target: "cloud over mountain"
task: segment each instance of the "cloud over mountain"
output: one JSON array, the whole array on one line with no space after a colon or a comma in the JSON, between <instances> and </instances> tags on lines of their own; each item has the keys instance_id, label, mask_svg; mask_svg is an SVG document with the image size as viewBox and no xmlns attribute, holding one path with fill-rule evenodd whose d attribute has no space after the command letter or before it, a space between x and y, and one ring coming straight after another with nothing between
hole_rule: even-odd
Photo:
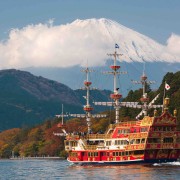
<instances>
[{"instance_id":1,"label":"cloud over mountain","mask_svg":"<svg viewBox=\"0 0 180 180\"><path fill-rule=\"evenodd\" d=\"M175 54L179 57L180 57L180 36L176 35L177 34L172 34L168 40L167 43L167 48L170 53Z\"/></svg>"},{"instance_id":2,"label":"cloud over mountain","mask_svg":"<svg viewBox=\"0 0 180 180\"><path fill-rule=\"evenodd\" d=\"M87 59L89 65L92 66L103 65L108 58L107 53L110 53L114 51L114 44L118 43L120 47L119 52L124 54L123 55L122 59L129 62L134 61L157 61L180 62L180 58L178 58L180 54L180 36L174 34L167 40L167 46L164 46L145 36L121 25L114 21L106 19L90 19L86 20L77 20L69 24L54 26L52 22L45 24L30 25L20 29L14 29L10 31L9 38L5 41L0 43L0 68L20 68L32 66L41 67L66 67L76 65L86 65Z\"/></svg>"}]
</instances>

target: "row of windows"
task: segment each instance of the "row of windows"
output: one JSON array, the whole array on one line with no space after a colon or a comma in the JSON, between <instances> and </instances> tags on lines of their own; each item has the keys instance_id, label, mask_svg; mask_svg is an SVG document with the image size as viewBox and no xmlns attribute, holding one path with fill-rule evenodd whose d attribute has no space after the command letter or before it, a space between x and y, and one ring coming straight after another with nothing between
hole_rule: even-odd
<instances>
[{"instance_id":1,"label":"row of windows","mask_svg":"<svg viewBox=\"0 0 180 180\"><path fill-rule=\"evenodd\" d=\"M98 156L98 152L88 152L88 157L97 157Z\"/></svg>"},{"instance_id":2,"label":"row of windows","mask_svg":"<svg viewBox=\"0 0 180 180\"><path fill-rule=\"evenodd\" d=\"M141 138L143 139L133 139L129 142L126 140L115 140L115 145L122 145L135 144L141 144L145 143L145 138ZM106 145L109 146L111 146L112 142L110 141L106 141Z\"/></svg>"},{"instance_id":3,"label":"row of windows","mask_svg":"<svg viewBox=\"0 0 180 180\"><path fill-rule=\"evenodd\" d=\"M139 150L135 151L127 151L121 152L115 151L111 153L109 152L100 152L100 156L105 156L109 157L110 155L118 157L119 156L123 156L136 155L140 155L144 154L144 150ZM98 157L98 152L88 152L88 156L89 157ZM70 157L71 156L76 157L77 155L77 153L71 153ZM84 156L85 156L87 155L86 153L81 154Z\"/></svg>"},{"instance_id":4,"label":"row of windows","mask_svg":"<svg viewBox=\"0 0 180 180\"><path fill-rule=\"evenodd\" d=\"M72 144L73 147L76 147L77 145L77 141L73 141Z\"/></svg>"},{"instance_id":5,"label":"row of windows","mask_svg":"<svg viewBox=\"0 0 180 180\"><path fill-rule=\"evenodd\" d=\"M161 143L161 139L159 138L148 138L147 141L149 143Z\"/></svg>"},{"instance_id":6,"label":"row of windows","mask_svg":"<svg viewBox=\"0 0 180 180\"><path fill-rule=\"evenodd\" d=\"M148 130L148 128L146 127L141 128L139 129L140 128L130 129L132 130L128 129L119 129L117 133L120 134L126 134L130 133L143 132L147 132Z\"/></svg>"},{"instance_id":7,"label":"row of windows","mask_svg":"<svg viewBox=\"0 0 180 180\"><path fill-rule=\"evenodd\" d=\"M115 140L115 145L127 145L128 143L128 141L126 140Z\"/></svg>"},{"instance_id":8,"label":"row of windows","mask_svg":"<svg viewBox=\"0 0 180 180\"><path fill-rule=\"evenodd\" d=\"M127 150L126 152L113 152L113 156L127 156L131 154L131 152L130 154Z\"/></svg>"},{"instance_id":9,"label":"row of windows","mask_svg":"<svg viewBox=\"0 0 180 180\"><path fill-rule=\"evenodd\" d=\"M76 147L78 145L77 141L70 141L72 142L67 141L66 140L65 145L68 146L71 144L72 147Z\"/></svg>"},{"instance_id":10,"label":"row of windows","mask_svg":"<svg viewBox=\"0 0 180 180\"><path fill-rule=\"evenodd\" d=\"M119 129L118 132L118 134L125 134L130 133L130 129Z\"/></svg>"},{"instance_id":11,"label":"row of windows","mask_svg":"<svg viewBox=\"0 0 180 180\"><path fill-rule=\"evenodd\" d=\"M171 131L175 129L172 127L154 127L153 130L156 131Z\"/></svg>"},{"instance_id":12,"label":"row of windows","mask_svg":"<svg viewBox=\"0 0 180 180\"><path fill-rule=\"evenodd\" d=\"M106 141L106 146L111 146L111 141Z\"/></svg>"},{"instance_id":13,"label":"row of windows","mask_svg":"<svg viewBox=\"0 0 180 180\"><path fill-rule=\"evenodd\" d=\"M141 144L145 143L145 138L141 139L134 139L130 140L130 144Z\"/></svg>"},{"instance_id":14,"label":"row of windows","mask_svg":"<svg viewBox=\"0 0 180 180\"><path fill-rule=\"evenodd\" d=\"M112 152L112 155L117 157L118 156L124 156L135 155L139 155L144 154L144 151L142 150L139 150L135 151L131 151L117 152L119 151ZM98 152L88 152L88 157L97 157L98 156ZM101 156L108 156L109 158L110 154L109 152L108 152L101 152Z\"/></svg>"},{"instance_id":15,"label":"row of windows","mask_svg":"<svg viewBox=\"0 0 180 180\"><path fill-rule=\"evenodd\" d=\"M173 143L173 138L171 137L169 138L164 138L163 141L165 143Z\"/></svg>"},{"instance_id":16,"label":"row of windows","mask_svg":"<svg viewBox=\"0 0 180 180\"><path fill-rule=\"evenodd\" d=\"M147 142L150 143L161 143L161 139L159 138L148 138ZM163 143L173 143L173 138L171 137L167 137L169 138L164 138L163 141Z\"/></svg>"}]
</instances>

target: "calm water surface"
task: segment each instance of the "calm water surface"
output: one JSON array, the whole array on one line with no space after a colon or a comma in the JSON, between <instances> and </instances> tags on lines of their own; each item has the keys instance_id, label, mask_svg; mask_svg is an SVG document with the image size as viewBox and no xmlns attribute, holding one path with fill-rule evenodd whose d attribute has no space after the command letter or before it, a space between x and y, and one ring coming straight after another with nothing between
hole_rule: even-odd
<instances>
[{"instance_id":1,"label":"calm water surface","mask_svg":"<svg viewBox=\"0 0 180 180\"><path fill-rule=\"evenodd\" d=\"M136 165L114 166L104 166L100 167L86 166L76 166L71 164L65 160L6 160L0 160L0 180L23 180L30 179L38 180L45 179L49 180L60 179L70 179L68 180L76 179L81 180L86 179L91 180L95 179L102 180L122 180L120 179L127 180L157 180L180 180L180 162L173 163L169 163L148 165Z\"/></svg>"}]
</instances>

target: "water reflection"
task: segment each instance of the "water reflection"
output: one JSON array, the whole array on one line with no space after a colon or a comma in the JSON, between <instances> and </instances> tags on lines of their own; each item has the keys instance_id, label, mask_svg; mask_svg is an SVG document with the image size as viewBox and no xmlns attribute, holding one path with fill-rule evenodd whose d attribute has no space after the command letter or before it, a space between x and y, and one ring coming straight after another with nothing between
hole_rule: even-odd
<instances>
[{"instance_id":1,"label":"water reflection","mask_svg":"<svg viewBox=\"0 0 180 180\"><path fill-rule=\"evenodd\" d=\"M98 179L110 179L114 180L119 179L125 179L129 180L133 179L134 180L138 179L139 180L143 179L141 180L147 179L145 180L151 179L149 180L156 179L164 179L162 180L169 179L180 179L180 172L177 172L177 168L179 171L180 163L174 164L167 164L163 163L165 164L160 164L160 166L152 165L133 165L113 166L74 166L69 166L69 168L72 174L77 173L77 174L81 173L82 177L86 177L88 179L96 179L98 176Z\"/></svg>"},{"instance_id":2,"label":"water reflection","mask_svg":"<svg viewBox=\"0 0 180 180\"><path fill-rule=\"evenodd\" d=\"M0 160L0 179L11 179L15 180L28 179L49 179L54 180L58 179L63 180L72 180L76 179L85 180L83 179L92 180L96 179L101 180L107 180L111 179L114 180L118 179L129 180L153 180L160 179L167 180L171 179L176 180L180 179L180 173L179 169L180 167L180 163L173 163L175 164L166 163L150 165L134 165L112 166L79 166L71 165L68 161L52 160Z\"/></svg>"}]
</instances>

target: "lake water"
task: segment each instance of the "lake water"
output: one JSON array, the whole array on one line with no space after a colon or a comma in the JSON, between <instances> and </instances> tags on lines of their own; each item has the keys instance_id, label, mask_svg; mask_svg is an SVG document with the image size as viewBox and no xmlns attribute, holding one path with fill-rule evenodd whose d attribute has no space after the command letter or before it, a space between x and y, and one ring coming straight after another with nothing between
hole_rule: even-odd
<instances>
[{"instance_id":1,"label":"lake water","mask_svg":"<svg viewBox=\"0 0 180 180\"><path fill-rule=\"evenodd\" d=\"M75 179L82 180L86 179L89 180L96 180L94 179L103 180L145 180L180 180L180 162L171 163L167 163L148 165L136 165L114 166L103 166L99 167L87 166L76 166L71 164L65 160L0 160L0 180L24 180L28 179L41 180L41 179L54 180L58 179L77 180Z\"/></svg>"}]
</instances>

